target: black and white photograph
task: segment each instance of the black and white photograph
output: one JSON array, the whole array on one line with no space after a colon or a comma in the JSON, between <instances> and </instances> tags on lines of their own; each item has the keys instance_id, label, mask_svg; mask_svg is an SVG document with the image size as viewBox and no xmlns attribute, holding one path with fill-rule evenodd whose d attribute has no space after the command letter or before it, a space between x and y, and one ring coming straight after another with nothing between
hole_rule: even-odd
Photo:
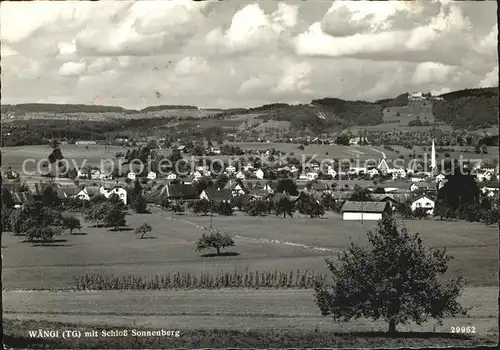
<instances>
[{"instance_id":1,"label":"black and white photograph","mask_svg":"<svg viewBox=\"0 0 500 350\"><path fill-rule=\"evenodd\" d=\"M413 1L185 0L111 1L0 1L1 83L1 331L4 349L33 349L380 348L415 348L496 347L499 342L499 130L498 5L496 1L417 0Z\"/></svg>"}]
</instances>

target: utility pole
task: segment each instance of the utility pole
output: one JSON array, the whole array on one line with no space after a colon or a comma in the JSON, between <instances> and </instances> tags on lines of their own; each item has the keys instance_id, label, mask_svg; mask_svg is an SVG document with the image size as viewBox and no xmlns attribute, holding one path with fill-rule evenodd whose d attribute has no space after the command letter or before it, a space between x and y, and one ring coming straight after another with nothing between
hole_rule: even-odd
<instances>
[{"instance_id":1,"label":"utility pole","mask_svg":"<svg viewBox=\"0 0 500 350\"><path fill-rule=\"evenodd\" d=\"M361 224L363 224L364 210L364 192L362 192L361 195Z\"/></svg>"}]
</instances>

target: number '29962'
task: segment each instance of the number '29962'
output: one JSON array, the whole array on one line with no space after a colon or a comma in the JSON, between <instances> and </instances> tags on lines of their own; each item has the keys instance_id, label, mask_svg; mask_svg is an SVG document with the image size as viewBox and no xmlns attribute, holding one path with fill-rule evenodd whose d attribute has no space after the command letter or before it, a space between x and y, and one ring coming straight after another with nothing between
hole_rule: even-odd
<instances>
[{"instance_id":1,"label":"number '29962'","mask_svg":"<svg viewBox=\"0 0 500 350\"><path fill-rule=\"evenodd\" d=\"M475 326L451 326L451 333L476 333L476 329Z\"/></svg>"}]
</instances>

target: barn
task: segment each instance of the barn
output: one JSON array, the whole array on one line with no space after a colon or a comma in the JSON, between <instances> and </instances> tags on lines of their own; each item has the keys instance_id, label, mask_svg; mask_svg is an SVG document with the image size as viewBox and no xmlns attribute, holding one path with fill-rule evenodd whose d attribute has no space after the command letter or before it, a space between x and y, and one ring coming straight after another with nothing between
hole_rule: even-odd
<instances>
[{"instance_id":1,"label":"barn","mask_svg":"<svg viewBox=\"0 0 500 350\"><path fill-rule=\"evenodd\" d=\"M390 204L387 202L366 202L346 201L342 208L343 221L362 220L372 221L375 220L379 220L382 218L382 214L387 210L390 210Z\"/></svg>"}]
</instances>

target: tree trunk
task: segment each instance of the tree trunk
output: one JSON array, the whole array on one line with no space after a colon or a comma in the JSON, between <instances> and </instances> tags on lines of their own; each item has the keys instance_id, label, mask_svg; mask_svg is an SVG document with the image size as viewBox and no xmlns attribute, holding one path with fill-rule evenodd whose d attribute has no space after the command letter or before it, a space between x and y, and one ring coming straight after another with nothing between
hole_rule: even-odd
<instances>
[{"instance_id":1,"label":"tree trunk","mask_svg":"<svg viewBox=\"0 0 500 350\"><path fill-rule=\"evenodd\" d=\"M388 333L392 333L391 334L398 332L396 330L396 322L394 320L390 320L389 325Z\"/></svg>"},{"instance_id":2,"label":"tree trunk","mask_svg":"<svg viewBox=\"0 0 500 350\"><path fill-rule=\"evenodd\" d=\"M73 229L71 227L70 229L70 233L69 231L70 235L72 235L72 233Z\"/></svg>"},{"instance_id":3,"label":"tree trunk","mask_svg":"<svg viewBox=\"0 0 500 350\"><path fill-rule=\"evenodd\" d=\"M219 247L215 248L217 249L217 255L220 255L220 248Z\"/></svg>"}]
</instances>

